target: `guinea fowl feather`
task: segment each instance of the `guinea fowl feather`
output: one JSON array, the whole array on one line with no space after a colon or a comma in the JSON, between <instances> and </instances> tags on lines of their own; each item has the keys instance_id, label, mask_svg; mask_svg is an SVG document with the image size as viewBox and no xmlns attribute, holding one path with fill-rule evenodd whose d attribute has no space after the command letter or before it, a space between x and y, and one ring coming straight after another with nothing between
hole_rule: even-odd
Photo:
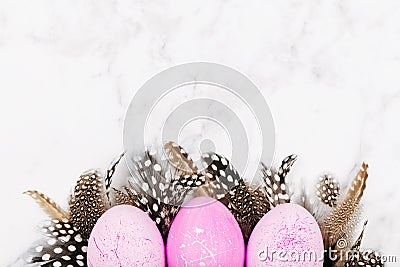
<instances>
[{"instance_id":1,"label":"guinea fowl feather","mask_svg":"<svg viewBox=\"0 0 400 267\"><path fill-rule=\"evenodd\" d=\"M181 147L168 143L171 147L166 158L158 153L147 151L134 157L134 169L131 177L128 178L129 186L124 187L122 190L114 189L116 200L116 204L129 204L137 207L148 213L150 217L156 224L165 239L166 238L171 224L180 207L183 203L185 198L192 189L203 183L205 177L189 173L189 171L181 166L189 166L191 160L189 157L181 156L178 160L187 162L183 165L176 161L174 165L170 162L172 158L172 154L178 151L181 155L188 155Z\"/></svg>"},{"instance_id":2,"label":"guinea fowl feather","mask_svg":"<svg viewBox=\"0 0 400 267\"><path fill-rule=\"evenodd\" d=\"M336 265L337 267L341 266L350 267L360 266L379 267L383 267L384 265L380 255L376 251L370 250L362 250L361 245L365 230L366 229L367 221L365 221L362 230L357 239L351 248L350 253L346 253L346 259L343 260L344 264L341 262Z\"/></svg>"},{"instance_id":3,"label":"guinea fowl feather","mask_svg":"<svg viewBox=\"0 0 400 267\"><path fill-rule=\"evenodd\" d=\"M81 236L79 232L68 219L64 219L60 220L50 220L45 222L41 229L41 231L45 236L38 241L15 262L11 265L12 267L23 266L63 267L74 266L86 266L87 250L87 241Z\"/></svg>"},{"instance_id":4,"label":"guinea fowl feather","mask_svg":"<svg viewBox=\"0 0 400 267\"><path fill-rule=\"evenodd\" d=\"M352 182L343 201L334 208L324 220L321 226L323 235L326 245L334 247L340 238L342 238L350 241L353 237L353 231L359 222L360 214L360 201L366 187L366 181L368 177L367 169L368 165L363 162L361 168Z\"/></svg>"},{"instance_id":5,"label":"guinea fowl feather","mask_svg":"<svg viewBox=\"0 0 400 267\"><path fill-rule=\"evenodd\" d=\"M259 221L271 208L267 200L264 192L258 189L252 189L247 181L241 180L238 185L234 187L227 193L225 197L220 199L221 202L225 204L234 216L238 223L241 228L244 238L247 241L249 238L251 233L255 226Z\"/></svg>"},{"instance_id":6,"label":"guinea fowl feather","mask_svg":"<svg viewBox=\"0 0 400 267\"><path fill-rule=\"evenodd\" d=\"M293 154L287 157L282 161L281 165L277 171L273 169L268 167L262 163L262 170L264 183L263 187L265 191L271 206L274 207L278 205L290 202L290 197L288 191L288 187L285 180L287 175L290 171L294 163L297 159L297 156Z\"/></svg>"},{"instance_id":7,"label":"guinea fowl feather","mask_svg":"<svg viewBox=\"0 0 400 267\"><path fill-rule=\"evenodd\" d=\"M112 177L115 173L117 164L121 161L123 154L116 159L103 177L99 171L93 170L83 173L77 181L69 202L69 212L65 211L47 196L35 190L29 190L23 193L35 199L50 218L41 227L42 238L37 242L11 266L39 266L54 267L87 266L87 240L98 218L112 205L127 204L135 206L148 213L155 222L165 239L175 217L188 194L200 188L209 196L219 199L232 212L241 229L246 242L254 227L267 212L277 205L290 202L290 193L285 179L296 159L295 154L285 158L277 170L263 165L262 169L264 184L258 188L251 188L250 184L240 176L227 158L213 152L202 155L204 169L200 170L182 147L172 142L167 142L164 147L164 157L147 151L135 158L133 176L128 178L128 185L118 189L112 187ZM366 223L357 239L353 241L354 231L359 222L361 200L366 187L368 165L364 162L343 198L339 200L340 192L339 183L329 175L325 175L320 178L317 188L317 195L320 201L311 202L304 191L301 195L300 204L306 207L319 222L323 236L325 247L338 248L338 240L343 238L353 246L341 249L345 251L356 251L361 256L335 262L325 258L324 266L346 267L359 266L384 267L378 252L361 249L361 242L364 234ZM322 213L317 207L330 211L327 216L319 219ZM112 189L113 200L108 195Z\"/></svg>"},{"instance_id":8,"label":"guinea fowl feather","mask_svg":"<svg viewBox=\"0 0 400 267\"><path fill-rule=\"evenodd\" d=\"M66 267L87 266L87 250L88 238L94 225L103 212L109 207L107 201L105 179L98 170L91 170L82 174L78 179L74 187L69 203L69 212L62 210L59 205L43 194L33 190L26 191L25 194L32 196L42 207L49 216L51 220L45 221L40 228L41 238L36 242L12 264L10 266L16 267L23 266ZM116 166L121 158L120 156L114 165L112 165L113 170L107 172L110 185Z\"/></svg>"},{"instance_id":9,"label":"guinea fowl feather","mask_svg":"<svg viewBox=\"0 0 400 267\"><path fill-rule=\"evenodd\" d=\"M277 199L272 203L276 204L287 200L287 190L285 182L285 178L287 175L296 158L293 154L285 159L277 172L263 166L265 174L275 177L275 181L279 180L279 188L271 182L260 188L251 188L250 184L240 176L233 166L229 162L227 159L217 154L209 153L209 158L214 160L208 163L206 171L216 184L213 188L223 189L220 194L226 193L219 200L226 205L238 222L241 228L245 241L247 241L253 229L259 221L273 206L267 194L267 187L270 194L271 199ZM223 186L218 187L219 183Z\"/></svg>"},{"instance_id":10,"label":"guinea fowl feather","mask_svg":"<svg viewBox=\"0 0 400 267\"><path fill-rule=\"evenodd\" d=\"M325 174L319 178L319 181L316 186L317 188L317 196L320 201L326 205L330 206L328 207L333 207L337 206L340 194L340 185L336 179L332 177L333 176L329 174Z\"/></svg>"},{"instance_id":11,"label":"guinea fowl feather","mask_svg":"<svg viewBox=\"0 0 400 267\"><path fill-rule=\"evenodd\" d=\"M106 200L104 179L98 170L89 170L81 175L78 180L69 201L71 216L71 220L76 228L77 228L85 239L89 238L91 232L95 224L100 217L106 210L108 208L108 204Z\"/></svg>"}]
</instances>

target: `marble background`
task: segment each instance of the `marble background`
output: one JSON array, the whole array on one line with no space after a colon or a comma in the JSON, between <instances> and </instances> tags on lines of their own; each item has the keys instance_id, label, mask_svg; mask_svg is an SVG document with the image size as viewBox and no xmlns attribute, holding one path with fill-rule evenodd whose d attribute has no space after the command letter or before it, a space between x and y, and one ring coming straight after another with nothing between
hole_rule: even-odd
<instances>
[{"instance_id":1,"label":"marble background","mask_svg":"<svg viewBox=\"0 0 400 267\"><path fill-rule=\"evenodd\" d=\"M110 160L122 150L123 119L127 108L137 89L149 78L160 71L177 64L194 61L210 61L228 65L248 75L258 86L269 103L275 121L276 135L276 161L291 153L299 154L299 159L290 177L295 184L310 183L327 170L344 183L350 179L363 159L370 164L370 176L365 196L365 215L369 221L363 246L376 248L388 255L396 255L400 262L400 234L399 228L400 184L399 174L400 150L400 1L315 1L204 1L200 4L192 1L39 1L0 0L0 107L1 194L2 214L0 222L1 249L0 266L8 264L36 238L35 226L45 217L33 201L20 193L33 188L46 193L65 206L70 189L81 172L92 167L106 168Z\"/></svg>"}]
</instances>

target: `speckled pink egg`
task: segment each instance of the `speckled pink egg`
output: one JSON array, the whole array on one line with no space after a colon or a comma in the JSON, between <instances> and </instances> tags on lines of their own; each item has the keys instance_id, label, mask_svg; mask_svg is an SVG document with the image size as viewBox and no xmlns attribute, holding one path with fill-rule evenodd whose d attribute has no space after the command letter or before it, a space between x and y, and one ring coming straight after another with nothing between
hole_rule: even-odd
<instances>
[{"instance_id":1,"label":"speckled pink egg","mask_svg":"<svg viewBox=\"0 0 400 267\"><path fill-rule=\"evenodd\" d=\"M167 241L167 258L168 266L244 266L245 249L243 237L239 226L234 217L226 207L218 201L207 197L198 197L191 200L181 208L174 220L170 229Z\"/></svg>"},{"instance_id":2,"label":"speckled pink egg","mask_svg":"<svg viewBox=\"0 0 400 267\"><path fill-rule=\"evenodd\" d=\"M146 213L135 207L127 205L120 205L107 210L99 219L95 225L89 239L87 255L89 267L112 267L121 266L125 267L142 266L165 266L165 257L163 240L159 231L155 224Z\"/></svg>"},{"instance_id":3,"label":"speckled pink egg","mask_svg":"<svg viewBox=\"0 0 400 267\"><path fill-rule=\"evenodd\" d=\"M302 207L296 204L289 203L276 206L270 211L258 222L251 235L248 244L246 262L249 267L258 266L303 267L323 267L323 253L324 249L321 231L316 221L310 213Z\"/></svg>"}]
</instances>

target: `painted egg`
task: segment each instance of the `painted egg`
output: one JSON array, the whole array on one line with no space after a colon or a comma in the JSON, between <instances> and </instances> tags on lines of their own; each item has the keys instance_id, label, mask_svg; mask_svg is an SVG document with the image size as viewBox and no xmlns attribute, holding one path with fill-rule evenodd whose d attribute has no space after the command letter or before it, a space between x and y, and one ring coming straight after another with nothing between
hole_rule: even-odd
<instances>
[{"instance_id":1,"label":"painted egg","mask_svg":"<svg viewBox=\"0 0 400 267\"><path fill-rule=\"evenodd\" d=\"M165 266L165 261L164 244L160 233L155 224L145 212L135 207L127 205L119 205L108 210L99 218L92 231L89 239L87 255L89 267L142 266Z\"/></svg>"},{"instance_id":2,"label":"painted egg","mask_svg":"<svg viewBox=\"0 0 400 267\"><path fill-rule=\"evenodd\" d=\"M244 242L241 230L237 222L234 217L226 207L220 202L214 199L207 197L198 197L191 200L180 209L171 226L167 241L167 258L168 266L243 266L244 262L245 252Z\"/></svg>"},{"instance_id":3,"label":"painted egg","mask_svg":"<svg viewBox=\"0 0 400 267\"><path fill-rule=\"evenodd\" d=\"M250 237L247 248L247 255L246 260L247 266L271 266L298 267L302 266L307 267L311 267L315 266L319 267L323 267L324 246L321 231L316 221L310 213L302 207L296 204L289 203L277 206L263 216L254 229Z\"/></svg>"}]
</instances>

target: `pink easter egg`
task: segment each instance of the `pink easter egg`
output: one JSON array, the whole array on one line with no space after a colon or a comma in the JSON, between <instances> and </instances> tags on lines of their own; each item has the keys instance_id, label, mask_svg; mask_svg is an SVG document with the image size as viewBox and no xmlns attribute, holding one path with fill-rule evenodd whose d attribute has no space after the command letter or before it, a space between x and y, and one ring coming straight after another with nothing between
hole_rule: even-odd
<instances>
[{"instance_id":1,"label":"pink easter egg","mask_svg":"<svg viewBox=\"0 0 400 267\"><path fill-rule=\"evenodd\" d=\"M107 210L99 219L95 225L89 239L87 255L89 267L106 267L127 266L131 267L136 266L165 266L164 244L160 233L155 224L145 212L135 207L127 205L119 205Z\"/></svg>"},{"instance_id":2,"label":"pink easter egg","mask_svg":"<svg viewBox=\"0 0 400 267\"><path fill-rule=\"evenodd\" d=\"M181 208L174 220L170 229L167 241L167 258L168 266L243 266L244 262L245 252L244 242L241 230L235 218L225 206L217 200L207 197L198 197L191 200Z\"/></svg>"},{"instance_id":3,"label":"pink easter egg","mask_svg":"<svg viewBox=\"0 0 400 267\"><path fill-rule=\"evenodd\" d=\"M324 248L322 236L320 229L316 221L310 213L302 207L296 204L289 203L277 206L267 213L258 223L254 229L250 237L247 248L246 264L251 267L256 266L304 267L323 267Z\"/></svg>"}]
</instances>

